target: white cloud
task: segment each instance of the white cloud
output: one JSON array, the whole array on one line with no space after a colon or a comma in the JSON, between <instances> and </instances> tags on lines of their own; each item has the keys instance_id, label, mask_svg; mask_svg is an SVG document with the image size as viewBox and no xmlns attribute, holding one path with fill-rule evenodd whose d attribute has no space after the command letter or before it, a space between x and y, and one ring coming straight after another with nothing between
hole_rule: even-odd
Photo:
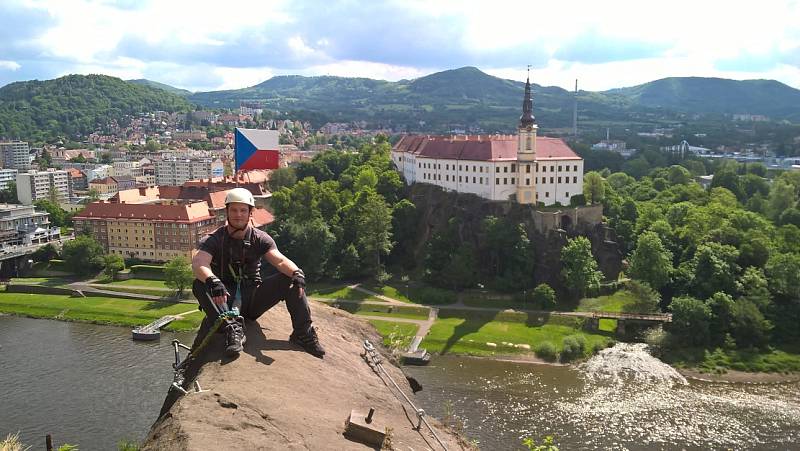
<instances>
[{"instance_id":1,"label":"white cloud","mask_svg":"<svg viewBox=\"0 0 800 451\"><path fill-rule=\"evenodd\" d=\"M15 71L21 68L22 66L18 63L14 61L4 60L0 60L0 70L6 70Z\"/></svg>"}]
</instances>

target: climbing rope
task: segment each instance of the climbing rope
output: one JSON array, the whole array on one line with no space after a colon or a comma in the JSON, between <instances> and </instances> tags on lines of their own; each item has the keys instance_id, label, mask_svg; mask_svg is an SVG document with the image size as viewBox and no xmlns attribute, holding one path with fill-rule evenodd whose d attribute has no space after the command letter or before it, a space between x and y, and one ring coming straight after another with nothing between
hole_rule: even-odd
<instances>
[{"instance_id":1,"label":"climbing rope","mask_svg":"<svg viewBox=\"0 0 800 451\"><path fill-rule=\"evenodd\" d=\"M174 370L173 381L171 387L185 394L190 393L184 388L185 378L185 371L189 362L203 350L220 327L224 323L228 320L234 319L239 316L239 305L241 305L241 298L238 294L238 285L237 288L237 298L232 309L228 310L226 304L219 306L213 304L215 309L219 315L206 334L201 342L192 348L188 347L176 339L172 340L175 361L172 366ZM183 360L180 359L180 348L187 350L189 352ZM197 392L201 391L199 384L195 381Z\"/></svg>"},{"instance_id":2,"label":"climbing rope","mask_svg":"<svg viewBox=\"0 0 800 451\"><path fill-rule=\"evenodd\" d=\"M425 424L432 434L435 439L442 447L446 451L448 449L425 418L425 412L422 408L417 408L381 364L382 358L370 341L365 338L363 346L365 350L364 357L365 360L369 365L370 363L380 370L385 375L415 412L417 416L418 420L416 428L419 432L422 424Z\"/></svg>"}]
</instances>

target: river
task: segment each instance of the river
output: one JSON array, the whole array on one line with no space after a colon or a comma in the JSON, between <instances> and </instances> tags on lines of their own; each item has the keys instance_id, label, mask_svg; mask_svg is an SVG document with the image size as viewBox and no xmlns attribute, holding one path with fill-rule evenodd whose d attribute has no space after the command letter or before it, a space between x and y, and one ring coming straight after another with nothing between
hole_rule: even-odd
<instances>
[{"instance_id":1,"label":"river","mask_svg":"<svg viewBox=\"0 0 800 451\"><path fill-rule=\"evenodd\" d=\"M482 450L522 450L522 438L553 434L562 450L585 449L753 449L776 450L796 449L800 439L800 383L773 385L748 385L684 381L667 367L637 348L615 348L580 368L495 361L462 357L436 357L428 367L405 367L406 372L418 379L425 389L415 395L418 402L428 413L440 418L448 415L463 423L466 435L479 441ZM170 341L175 334L163 333L160 342L132 342L128 328L0 316L0 435L20 431L23 442L37 449L43 448L45 434L52 434L56 443L77 443L83 451L116 449L116 443L123 438L141 441L156 417L172 377ZM194 334L176 334L184 342L190 342Z\"/></svg>"},{"instance_id":2,"label":"river","mask_svg":"<svg viewBox=\"0 0 800 451\"><path fill-rule=\"evenodd\" d=\"M44 449L46 434L52 434L55 446L66 443L77 444L82 451L113 450L120 439L143 440L156 417L172 379L171 365L174 354L171 349L171 339L176 336L182 341L190 344L194 334L179 334L163 333L160 342L132 342L129 328L4 316L0 316L0 435L19 432L23 442L35 449Z\"/></svg>"}]
</instances>

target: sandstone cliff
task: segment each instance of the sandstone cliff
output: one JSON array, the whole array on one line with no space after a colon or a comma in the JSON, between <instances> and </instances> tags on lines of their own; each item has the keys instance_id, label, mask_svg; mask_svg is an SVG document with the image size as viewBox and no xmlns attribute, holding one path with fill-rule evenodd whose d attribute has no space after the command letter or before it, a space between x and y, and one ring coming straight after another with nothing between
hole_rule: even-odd
<instances>
[{"instance_id":1,"label":"sandstone cliff","mask_svg":"<svg viewBox=\"0 0 800 451\"><path fill-rule=\"evenodd\" d=\"M289 343L288 338L291 331L290 318L283 304L278 305L256 322L249 322L244 352L236 360L228 361L222 356L223 336L218 333L186 375L196 375L205 392L179 396L173 390L167 397L160 417L153 425L142 450L273 450L361 450L374 448L344 437L345 421L353 408L366 411L371 407L375 409L374 423L378 427L391 429L389 449L406 450L442 449L423 425L421 432L415 431L416 416L386 377L369 366L362 356L364 338L375 344L380 343L380 338L370 324L346 312L312 302L315 325L328 354L322 359L317 359ZM383 366L413 402L414 396L402 371L384 358ZM459 438L434 425L449 450L462 449ZM438 425L436 421L428 417L429 422Z\"/></svg>"}]
</instances>

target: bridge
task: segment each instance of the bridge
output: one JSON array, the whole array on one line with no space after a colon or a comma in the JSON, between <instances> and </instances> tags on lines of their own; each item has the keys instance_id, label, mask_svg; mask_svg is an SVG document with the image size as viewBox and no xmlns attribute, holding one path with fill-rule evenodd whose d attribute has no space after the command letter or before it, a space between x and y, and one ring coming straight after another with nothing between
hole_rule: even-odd
<instances>
[{"instance_id":1,"label":"bridge","mask_svg":"<svg viewBox=\"0 0 800 451\"><path fill-rule=\"evenodd\" d=\"M144 326L139 327L132 330L133 339L138 340L153 340L160 337L160 329L178 318L176 316L166 315Z\"/></svg>"}]
</instances>

